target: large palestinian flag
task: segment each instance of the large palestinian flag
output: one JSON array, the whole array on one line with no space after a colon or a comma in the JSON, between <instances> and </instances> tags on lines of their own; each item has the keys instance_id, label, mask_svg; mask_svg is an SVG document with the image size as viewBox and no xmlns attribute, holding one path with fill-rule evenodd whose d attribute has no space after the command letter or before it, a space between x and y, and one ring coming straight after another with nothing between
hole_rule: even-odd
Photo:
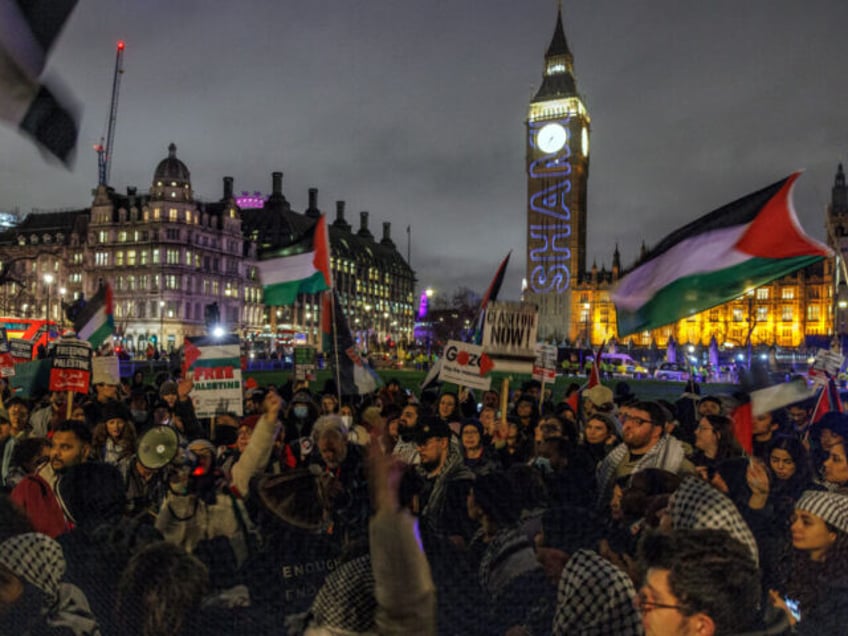
<instances>
[{"instance_id":1,"label":"large palestinian flag","mask_svg":"<svg viewBox=\"0 0 848 636\"><path fill-rule=\"evenodd\" d=\"M74 321L74 329L79 339L88 341L94 349L99 348L104 341L115 332L113 313L113 295L109 283L104 283L92 299L83 305Z\"/></svg>"},{"instance_id":2,"label":"large palestinian flag","mask_svg":"<svg viewBox=\"0 0 848 636\"><path fill-rule=\"evenodd\" d=\"M732 300L755 288L816 262L831 254L828 247L806 235L798 222L791 199L792 188L800 173L795 174L718 209L671 233L634 268L621 279L612 295L617 311L619 336L659 327Z\"/></svg>"},{"instance_id":3,"label":"large palestinian flag","mask_svg":"<svg viewBox=\"0 0 848 636\"><path fill-rule=\"evenodd\" d=\"M268 306L292 305L299 293L318 293L332 288L328 231L325 215L321 215L311 229L297 242L283 248L263 252L258 263L258 268L263 286L264 304Z\"/></svg>"}]
</instances>

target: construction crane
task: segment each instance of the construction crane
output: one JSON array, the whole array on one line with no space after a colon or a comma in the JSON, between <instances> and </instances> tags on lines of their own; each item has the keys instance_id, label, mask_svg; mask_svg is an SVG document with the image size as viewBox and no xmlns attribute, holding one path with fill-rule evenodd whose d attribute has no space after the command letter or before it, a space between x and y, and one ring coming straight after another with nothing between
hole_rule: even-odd
<instances>
[{"instance_id":1,"label":"construction crane","mask_svg":"<svg viewBox=\"0 0 848 636\"><path fill-rule=\"evenodd\" d=\"M116 118L117 114L120 84L120 80L123 73L123 56L125 45L124 40L118 40L116 47L116 55L111 98L111 103L105 140L101 137L100 143L94 146L98 156L98 184L107 186L110 178Z\"/></svg>"}]
</instances>

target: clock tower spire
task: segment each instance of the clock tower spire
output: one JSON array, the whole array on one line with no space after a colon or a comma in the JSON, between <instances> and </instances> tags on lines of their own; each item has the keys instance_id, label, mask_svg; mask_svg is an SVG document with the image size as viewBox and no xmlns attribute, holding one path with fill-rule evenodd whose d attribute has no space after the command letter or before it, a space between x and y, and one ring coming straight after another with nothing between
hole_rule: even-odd
<instances>
[{"instance_id":1,"label":"clock tower spire","mask_svg":"<svg viewBox=\"0 0 848 636\"><path fill-rule=\"evenodd\" d=\"M573 67L573 57L565 36L561 7L558 11L554 33L545 55L542 83L530 104L526 124L527 212L526 300L539 306L539 338L545 340L563 340L568 333L572 316L570 298L572 283L585 273L586 215L590 117L577 90Z\"/></svg>"}]
</instances>

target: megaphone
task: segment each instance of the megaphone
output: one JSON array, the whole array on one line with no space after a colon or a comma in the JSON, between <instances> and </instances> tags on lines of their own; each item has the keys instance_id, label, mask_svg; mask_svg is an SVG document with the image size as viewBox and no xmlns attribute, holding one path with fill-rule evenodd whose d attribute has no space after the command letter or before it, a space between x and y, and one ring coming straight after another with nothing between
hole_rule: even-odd
<instances>
[{"instance_id":1,"label":"megaphone","mask_svg":"<svg viewBox=\"0 0 848 636\"><path fill-rule=\"evenodd\" d=\"M139 439L137 455L138 461L146 468L152 470L160 469L173 461L179 450L179 439L175 430L166 426L159 426L150 429Z\"/></svg>"}]
</instances>

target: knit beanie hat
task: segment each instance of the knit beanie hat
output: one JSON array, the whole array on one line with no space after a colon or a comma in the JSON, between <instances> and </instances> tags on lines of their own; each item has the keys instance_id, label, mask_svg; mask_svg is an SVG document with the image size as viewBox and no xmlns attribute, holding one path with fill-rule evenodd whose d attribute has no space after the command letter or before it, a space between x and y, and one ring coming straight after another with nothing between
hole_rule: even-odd
<instances>
[{"instance_id":1,"label":"knit beanie hat","mask_svg":"<svg viewBox=\"0 0 848 636\"><path fill-rule=\"evenodd\" d=\"M808 490L803 493L795 505L796 509L806 511L821 518L827 523L843 532L848 533L848 496L834 492Z\"/></svg>"}]
</instances>

